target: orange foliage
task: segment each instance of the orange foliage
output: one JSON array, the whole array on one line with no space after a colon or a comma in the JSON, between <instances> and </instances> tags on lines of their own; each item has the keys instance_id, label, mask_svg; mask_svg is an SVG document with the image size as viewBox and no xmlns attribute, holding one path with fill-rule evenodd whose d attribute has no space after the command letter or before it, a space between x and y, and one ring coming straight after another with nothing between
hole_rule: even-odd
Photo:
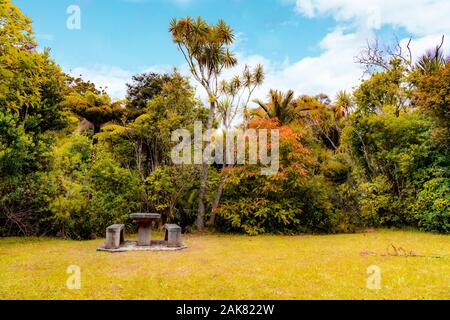
<instances>
[{"instance_id":1,"label":"orange foliage","mask_svg":"<svg viewBox=\"0 0 450 320\"><path fill-rule=\"evenodd\" d=\"M249 127L257 130L261 129L274 130L278 130L280 139L279 143L280 149L280 168L278 175L283 176L288 173L294 171L301 176L307 176L308 173L307 166L314 163L314 159L310 154L310 150L300 142L304 135L303 130L295 129L288 125L281 126L277 118L273 118L271 119L255 119L249 122ZM269 150L271 147L269 140Z\"/></svg>"}]
</instances>

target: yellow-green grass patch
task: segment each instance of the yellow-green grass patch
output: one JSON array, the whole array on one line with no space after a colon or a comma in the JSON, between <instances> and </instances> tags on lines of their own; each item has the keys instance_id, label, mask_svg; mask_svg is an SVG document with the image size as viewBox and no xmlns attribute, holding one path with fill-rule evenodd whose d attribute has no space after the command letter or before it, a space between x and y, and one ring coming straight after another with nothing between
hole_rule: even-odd
<instances>
[{"instance_id":1,"label":"yellow-green grass patch","mask_svg":"<svg viewBox=\"0 0 450 320\"><path fill-rule=\"evenodd\" d=\"M95 251L104 240L82 241L69 241L45 238L0 238L0 299L450 299L450 236L408 231L381 230L369 233L314 236L277 236L273 235L252 237L236 235L206 234L196 234L183 236L189 249L173 252L130 252L113 254ZM65 284L69 276L66 272L70 264L81 267L81 290L69 290ZM367 289L367 268L374 265L381 269L381 290ZM396 252L391 245L397 247L399 256L392 256Z\"/></svg>"}]
</instances>

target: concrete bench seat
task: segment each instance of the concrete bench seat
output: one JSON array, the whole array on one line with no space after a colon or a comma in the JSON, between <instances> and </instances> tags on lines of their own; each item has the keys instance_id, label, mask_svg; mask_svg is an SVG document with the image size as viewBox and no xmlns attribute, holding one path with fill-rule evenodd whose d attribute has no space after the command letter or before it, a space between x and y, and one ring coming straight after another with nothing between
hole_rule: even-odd
<instances>
[{"instance_id":1,"label":"concrete bench seat","mask_svg":"<svg viewBox=\"0 0 450 320\"><path fill-rule=\"evenodd\" d=\"M124 232L125 226L122 224L116 224L109 226L106 230L106 239L105 248L108 249L119 249L121 244L125 242L124 237Z\"/></svg>"},{"instance_id":2,"label":"concrete bench seat","mask_svg":"<svg viewBox=\"0 0 450 320\"><path fill-rule=\"evenodd\" d=\"M165 227L166 230L165 235L165 241L167 241L167 246L170 247L178 247L182 245L181 240L181 227L175 224L166 224Z\"/></svg>"}]
</instances>

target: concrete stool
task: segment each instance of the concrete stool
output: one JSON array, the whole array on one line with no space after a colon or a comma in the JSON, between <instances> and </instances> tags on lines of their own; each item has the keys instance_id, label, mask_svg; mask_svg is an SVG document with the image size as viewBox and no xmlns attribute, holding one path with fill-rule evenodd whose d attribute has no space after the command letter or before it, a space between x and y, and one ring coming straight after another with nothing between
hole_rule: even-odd
<instances>
[{"instance_id":1,"label":"concrete stool","mask_svg":"<svg viewBox=\"0 0 450 320\"><path fill-rule=\"evenodd\" d=\"M109 226L106 230L106 239L105 248L108 249L119 249L120 245L120 244L124 243L124 225L122 224L116 224Z\"/></svg>"},{"instance_id":2,"label":"concrete stool","mask_svg":"<svg viewBox=\"0 0 450 320\"><path fill-rule=\"evenodd\" d=\"M181 227L175 224L166 224L165 227L166 230L165 235L165 241L167 241L168 248L169 247L177 247L181 246Z\"/></svg>"}]
</instances>

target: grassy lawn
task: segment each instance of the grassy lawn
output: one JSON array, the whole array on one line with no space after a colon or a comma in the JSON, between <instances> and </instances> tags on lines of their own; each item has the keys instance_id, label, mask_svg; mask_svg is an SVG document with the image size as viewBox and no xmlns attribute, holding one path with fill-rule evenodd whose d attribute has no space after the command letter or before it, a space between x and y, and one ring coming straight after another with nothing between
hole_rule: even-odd
<instances>
[{"instance_id":1,"label":"grassy lawn","mask_svg":"<svg viewBox=\"0 0 450 320\"><path fill-rule=\"evenodd\" d=\"M134 252L110 254L96 251L103 239L82 242L43 238L0 238L0 299L7 299L450 299L450 236L404 231L379 231L361 234L314 236L265 236L251 237L235 235L188 235L183 238L190 248L176 252ZM381 268L382 278L380 291L366 289L367 269L371 264ZM81 269L81 290L69 290L66 286L67 275L66 270L69 265L78 265ZM412 250L417 256L392 256L394 248L388 249L391 244L404 249L408 253Z\"/></svg>"}]
</instances>

